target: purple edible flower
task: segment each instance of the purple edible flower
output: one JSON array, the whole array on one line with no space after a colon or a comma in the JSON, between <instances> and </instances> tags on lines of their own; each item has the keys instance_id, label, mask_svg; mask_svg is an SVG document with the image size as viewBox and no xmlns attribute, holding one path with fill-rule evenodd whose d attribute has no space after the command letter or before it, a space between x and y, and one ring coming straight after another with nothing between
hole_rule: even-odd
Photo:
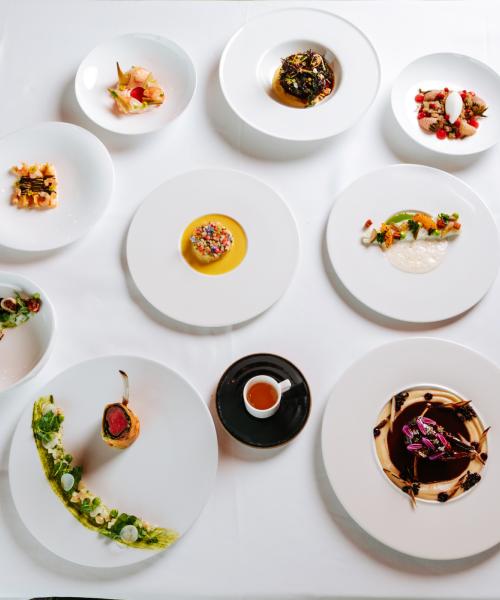
<instances>
[{"instance_id":1,"label":"purple edible flower","mask_svg":"<svg viewBox=\"0 0 500 600\"><path fill-rule=\"evenodd\" d=\"M413 437L413 433L408 425L404 425L402 428L402 431L405 436L409 438L411 438Z\"/></svg>"},{"instance_id":2,"label":"purple edible flower","mask_svg":"<svg viewBox=\"0 0 500 600\"><path fill-rule=\"evenodd\" d=\"M436 421L427 417L422 416L420 418L423 423L427 425L436 425Z\"/></svg>"},{"instance_id":3,"label":"purple edible flower","mask_svg":"<svg viewBox=\"0 0 500 600\"><path fill-rule=\"evenodd\" d=\"M442 457L445 453L446 452L441 452L428 456L429 460L436 460Z\"/></svg>"},{"instance_id":4,"label":"purple edible flower","mask_svg":"<svg viewBox=\"0 0 500 600\"><path fill-rule=\"evenodd\" d=\"M444 435L440 433L436 433L436 436L442 445L446 448L450 448L451 445L450 444Z\"/></svg>"},{"instance_id":5,"label":"purple edible flower","mask_svg":"<svg viewBox=\"0 0 500 600\"><path fill-rule=\"evenodd\" d=\"M422 449L422 444L418 443L413 443L415 444L410 444L407 446L407 450L412 451L416 451Z\"/></svg>"},{"instance_id":6,"label":"purple edible flower","mask_svg":"<svg viewBox=\"0 0 500 600\"><path fill-rule=\"evenodd\" d=\"M433 443L427 438L426 437L422 437L421 441L428 448L433 451L435 451L435 447Z\"/></svg>"},{"instance_id":7,"label":"purple edible flower","mask_svg":"<svg viewBox=\"0 0 500 600\"><path fill-rule=\"evenodd\" d=\"M418 428L423 435L426 435L427 433L427 429L426 425L422 422L422 417L418 417L416 420L416 425L417 423Z\"/></svg>"}]
</instances>

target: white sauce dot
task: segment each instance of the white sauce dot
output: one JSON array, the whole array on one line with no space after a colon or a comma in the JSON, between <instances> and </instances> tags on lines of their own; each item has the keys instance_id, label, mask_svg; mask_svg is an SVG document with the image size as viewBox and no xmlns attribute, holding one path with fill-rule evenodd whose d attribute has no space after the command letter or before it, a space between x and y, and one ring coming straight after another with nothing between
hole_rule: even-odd
<instances>
[{"instance_id":1,"label":"white sauce dot","mask_svg":"<svg viewBox=\"0 0 500 600\"><path fill-rule=\"evenodd\" d=\"M431 271L440 265L446 254L448 243L446 240L415 240L411 241L404 241L398 242L389 247L385 252L386 257L393 266L404 272L421 274Z\"/></svg>"}]
</instances>

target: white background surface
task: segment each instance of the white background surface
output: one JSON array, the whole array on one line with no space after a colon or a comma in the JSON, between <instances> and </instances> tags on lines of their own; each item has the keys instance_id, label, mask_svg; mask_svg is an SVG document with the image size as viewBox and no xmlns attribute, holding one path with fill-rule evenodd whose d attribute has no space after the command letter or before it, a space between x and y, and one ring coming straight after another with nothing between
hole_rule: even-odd
<instances>
[{"instance_id":1,"label":"white background surface","mask_svg":"<svg viewBox=\"0 0 500 600\"><path fill-rule=\"evenodd\" d=\"M250 16L284 4L279 3L69 2L57 5L4 2L0 5L0 71L2 83L0 134L46 119L63 119L88 127L106 144L114 159L117 179L115 195L106 216L88 237L62 252L34 258L0 250L0 269L16 270L39 281L54 302L60 329L52 360L32 384L0 402L0 594L11 597L57 595L126 598L263 598L360 597L492 598L497 596L500 562L497 549L466 561L440 564L406 558L370 539L350 520L331 493L321 462L319 436L322 411L332 384L352 361L383 341L419 334L441 336L470 345L500 363L499 280L481 304L459 319L432 328L392 323L364 310L330 278L324 251L324 228L336 192L365 171L399 161L418 162L447 169L474 187L498 217L500 210L500 147L473 159L448 159L428 154L401 134L390 117L389 96L391 81L407 63L422 54L440 51L458 51L478 57L500 70L500 5L492 2L338 2L312 3L345 16L365 31L379 52L382 65L382 87L374 105L359 126L329 142L297 147L266 139L245 127L225 106L217 82L218 59L227 40ZM141 566L112 572L77 568L45 551L23 527L12 504L5 471L11 435L23 406L34 398L36 387L70 364L102 353L134 353L162 361L185 375L208 401L222 372L234 360L251 352L280 353L297 364L307 377L313 393L313 411L307 427L293 443L276 454L246 455L220 434L221 459L214 492L195 527L174 549ZM133 213L143 197L169 176L197 167L235 167L262 178L285 197L299 223L302 245L298 271L285 297L260 318L244 326L220 332L197 332L166 322L146 306L131 285L124 263L124 236ZM189 108L171 128L143 140L121 138L94 127L76 106L72 88L76 66L92 47L111 36L133 30L160 33L180 43L192 57L198 72L199 87Z\"/></svg>"}]
</instances>

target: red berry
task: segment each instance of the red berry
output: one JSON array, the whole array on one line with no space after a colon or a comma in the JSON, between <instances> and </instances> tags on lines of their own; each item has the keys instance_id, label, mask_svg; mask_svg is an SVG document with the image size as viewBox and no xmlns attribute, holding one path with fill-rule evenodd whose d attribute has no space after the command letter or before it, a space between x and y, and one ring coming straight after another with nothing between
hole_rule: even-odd
<instances>
[{"instance_id":1,"label":"red berry","mask_svg":"<svg viewBox=\"0 0 500 600\"><path fill-rule=\"evenodd\" d=\"M447 114L445 114L445 118L448 122L449 120L449 115Z\"/></svg>"},{"instance_id":2,"label":"red berry","mask_svg":"<svg viewBox=\"0 0 500 600\"><path fill-rule=\"evenodd\" d=\"M418 118L419 120L425 118L426 116L425 112L421 111L418 114Z\"/></svg>"},{"instance_id":3,"label":"red berry","mask_svg":"<svg viewBox=\"0 0 500 600\"><path fill-rule=\"evenodd\" d=\"M436 99L440 100L444 99L444 94L440 92L436 95Z\"/></svg>"},{"instance_id":4,"label":"red berry","mask_svg":"<svg viewBox=\"0 0 500 600\"><path fill-rule=\"evenodd\" d=\"M130 95L134 98L141 102L143 101L144 92L144 88L142 87L135 87L135 88L131 90Z\"/></svg>"},{"instance_id":5,"label":"red berry","mask_svg":"<svg viewBox=\"0 0 500 600\"><path fill-rule=\"evenodd\" d=\"M449 92L449 88L445 87L444 90L447 94Z\"/></svg>"},{"instance_id":6,"label":"red berry","mask_svg":"<svg viewBox=\"0 0 500 600\"><path fill-rule=\"evenodd\" d=\"M465 101L466 96L467 96L466 92L461 92L460 95L463 101L464 99Z\"/></svg>"},{"instance_id":7,"label":"red berry","mask_svg":"<svg viewBox=\"0 0 500 600\"><path fill-rule=\"evenodd\" d=\"M479 124L477 120L475 119L471 119L468 121L470 125L476 128L478 128Z\"/></svg>"},{"instance_id":8,"label":"red berry","mask_svg":"<svg viewBox=\"0 0 500 600\"><path fill-rule=\"evenodd\" d=\"M415 97L415 101L418 103L420 103L424 101L424 95L422 94L417 94Z\"/></svg>"},{"instance_id":9,"label":"red berry","mask_svg":"<svg viewBox=\"0 0 500 600\"><path fill-rule=\"evenodd\" d=\"M447 136L446 131L443 129L439 129L436 133L436 135L438 138L439 139L445 139Z\"/></svg>"},{"instance_id":10,"label":"red berry","mask_svg":"<svg viewBox=\"0 0 500 600\"><path fill-rule=\"evenodd\" d=\"M461 122L460 119L457 119L454 123L453 125L456 127L459 127Z\"/></svg>"}]
</instances>

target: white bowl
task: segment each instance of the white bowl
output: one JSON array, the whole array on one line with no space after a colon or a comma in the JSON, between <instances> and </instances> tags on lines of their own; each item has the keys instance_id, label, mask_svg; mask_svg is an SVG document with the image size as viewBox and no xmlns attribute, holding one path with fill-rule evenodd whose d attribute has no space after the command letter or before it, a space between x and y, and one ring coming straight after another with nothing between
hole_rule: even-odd
<instances>
[{"instance_id":1,"label":"white bowl","mask_svg":"<svg viewBox=\"0 0 500 600\"><path fill-rule=\"evenodd\" d=\"M219 75L222 91L229 105L240 118L256 130L279 139L299 141L321 140L335 135L355 125L371 105L378 91L380 79L380 67L377 55L371 43L361 31L350 22L330 12L307 8L280 9L253 18L230 39L225 48L220 61ZM335 79L334 92L313 108L293 108L282 104L272 96L271 87L274 72L279 67L281 58L309 49L322 53L333 68Z\"/></svg>"},{"instance_id":2,"label":"white bowl","mask_svg":"<svg viewBox=\"0 0 500 600\"><path fill-rule=\"evenodd\" d=\"M42 305L39 313L32 315L28 322L13 329L7 329L3 338L0 342L0 396L9 392L35 376L46 363L52 349L56 329L55 314L52 304L39 286L30 280L20 275L1 271L0 276L0 297L12 296L14 292L19 292L23 291L29 294L40 293Z\"/></svg>"},{"instance_id":3,"label":"white bowl","mask_svg":"<svg viewBox=\"0 0 500 600\"><path fill-rule=\"evenodd\" d=\"M72 243L89 232L103 215L113 194L114 186L114 171L112 159L103 143L87 130L72 124L57 122L45 122L12 133L0 140L0 153L4 167L0 172L0 245L22 251L46 251L56 249ZM55 209L39 210L19 209L9 203L16 177L8 171L10 167L22 163L50 162L55 165L58 182L58 205Z\"/></svg>"},{"instance_id":4,"label":"white bowl","mask_svg":"<svg viewBox=\"0 0 500 600\"><path fill-rule=\"evenodd\" d=\"M480 61L471 57L454 53L438 53L421 57L408 65L399 75L394 82L391 95L392 110L400 126L418 144L439 153L451 155L469 155L484 151L497 143L500 138L500 77L492 68ZM414 99L420 88L425 90L445 87L458 91L465 89L474 91L488 103L487 118L481 119L476 135L460 140L439 139L434 135L423 132L418 123L417 116L418 106Z\"/></svg>"},{"instance_id":5,"label":"white bowl","mask_svg":"<svg viewBox=\"0 0 500 600\"><path fill-rule=\"evenodd\" d=\"M75 93L81 108L90 119L107 130L128 135L149 133L161 129L181 114L190 102L196 87L196 74L194 66L190 58L182 48L172 41L160 36L142 33L131 33L114 38L95 47L80 64L75 79ZM162 105L140 114L120 115L113 110L114 102L107 90L117 82L116 64L117 60L124 71L134 66L142 66L151 71L166 93L166 99Z\"/></svg>"}]
</instances>

